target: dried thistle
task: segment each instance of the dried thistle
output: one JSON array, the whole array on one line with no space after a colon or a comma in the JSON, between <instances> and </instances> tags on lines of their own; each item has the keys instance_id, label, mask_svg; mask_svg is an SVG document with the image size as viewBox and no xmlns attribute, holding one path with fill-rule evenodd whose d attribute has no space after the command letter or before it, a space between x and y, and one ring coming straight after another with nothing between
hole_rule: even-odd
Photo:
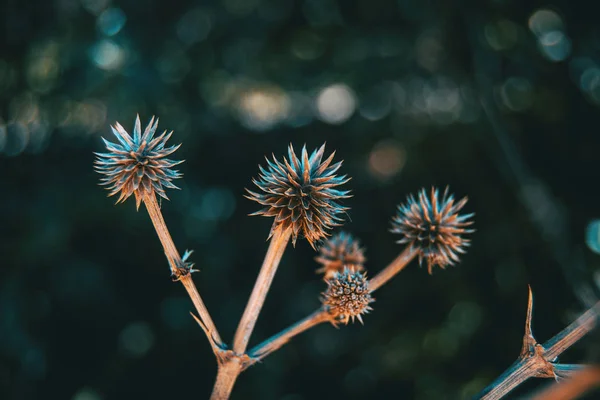
<instances>
[{"instance_id":1,"label":"dried thistle","mask_svg":"<svg viewBox=\"0 0 600 400\"><path fill-rule=\"evenodd\" d=\"M368 305L374 301L369 290L366 275L358 271L353 271L348 268L344 268L343 272L336 272L331 279L326 280L328 287L326 291L322 294L322 302L329 312L336 320L345 324L356 318L362 323L362 314L367 314L372 308Z\"/></svg>"},{"instance_id":2,"label":"dried thistle","mask_svg":"<svg viewBox=\"0 0 600 400\"><path fill-rule=\"evenodd\" d=\"M397 214L392 221L392 232L404 235L397 243L409 243L411 247L417 249L420 265L425 258L427 262L429 275L434 265L439 265L442 269L459 261L458 253L465 253L464 247L468 246L470 241L462 237L463 234L471 233L475 230L465 228L471 225L473 221L468 221L474 214L459 215L459 211L464 207L468 199L465 197L455 204L454 197L450 194L447 186L440 202L438 190L432 187L429 198L423 188L419 193L417 201L412 194L408 197L407 202L399 206Z\"/></svg>"},{"instance_id":3,"label":"dried thistle","mask_svg":"<svg viewBox=\"0 0 600 400\"><path fill-rule=\"evenodd\" d=\"M350 197L349 191L334 189L350 180L345 175L339 176L335 175L342 163L341 161L331 165L335 152L322 162L325 145L314 151L309 157L304 145L300 158L295 153L291 143L288 149L288 159L284 158L280 163L273 155L273 161L267 160L268 169L259 166L260 172L259 179L253 179L253 183L264 193L256 193L247 189L249 195L245 196L267 207L250 215L274 216L275 220L271 229L271 236L277 228L292 229L292 242L294 246L299 234L306 238L314 249L316 242L328 235L327 230L339 225L342 221L340 214L349 209L336 202L340 199Z\"/></svg>"},{"instance_id":4,"label":"dried thistle","mask_svg":"<svg viewBox=\"0 0 600 400\"><path fill-rule=\"evenodd\" d=\"M337 272L342 272L345 266L354 271L361 271L365 269L363 265L365 261L364 249L360 247L360 242L347 232L342 231L324 241L319 250L319 255L314 259L323 266L317 270L316 273L324 273L324 279L329 279Z\"/></svg>"},{"instance_id":5,"label":"dried thistle","mask_svg":"<svg viewBox=\"0 0 600 400\"><path fill-rule=\"evenodd\" d=\"M144 197L155 193L161 197L168 199L163 188L178 188L170 181L181 177L181 173L171 168L183 162L171 160L166 158L181 146L164 147L173 132L164 131L160 136L154 138L158 123L158 119L152 118L142 134L139 114L136 119L132 137L118 122L111 128L119 143L113 143L102 138L109 153L96 153L95 170L105 176L101 180L103 185L107 185L111 196L120 193L117 203L123 202L134 193L138 210Z\"/></svg>"}]
</instances>

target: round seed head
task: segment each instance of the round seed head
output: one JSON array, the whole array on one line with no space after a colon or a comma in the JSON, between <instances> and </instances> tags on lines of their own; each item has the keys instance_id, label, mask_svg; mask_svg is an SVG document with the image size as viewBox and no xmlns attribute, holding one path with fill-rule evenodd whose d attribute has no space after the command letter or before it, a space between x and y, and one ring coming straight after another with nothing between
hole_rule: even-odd
<instances>
[{"instance_id":1,"label":"round seed head","mask_svg":"<svg viewBox=\"0 0 600 400\"><path fill-rule=\"evenodd\" d=\"M326 160L322 161L325 145L316 150L309 157L305 145L299 158L290 143L288 150L288 158L283 157L283 162L278 161L274 155L272 161L267 158L267 168L260 167L260 174L258 179L253 179L253 183L260 189L262 193L257 193L247 189L248 194L246 197L266 207L250 215L259 215L275 217L270 236L277 228L292 229L292 241L294 245L299 235L305 237L313 248L318 241L328 235L327 231L333 227L339 226L343 219L340 215L349 209L337 203L339 199L350 197L349 191L336 189L350 180L345 175L339 176L335 175L343 162L331 164L335 151Z\"/></svg>"},{"instance_id":2,"label":"round seed head","mask_svg":"<svg viewBox=\"0 0 600 400\"><path fill-rule=\"evenodd\" d=\"M324 279L329 279L337 272L342 272L345 266L354 271L361 271L365 269L363 265L365 261L364 249L360 247L360 242L350 234L342 231L325 240L319 249L319 255L314 259L323 266L317 270L316 273L324 273Z\"/></svg>"},{"instance_id":3,"label":"round seed head","mask_svg":"<svg viewBox=\"0 0 600 400\"><path fill-rule=\"evenodd\" d=\"M132 137L118 122L111 128L119 143L113 143L102 138L109 153L96 153L95 167L96 171L102 174L101 185L108 185L109 197L119 193L118 203L123 202L134 193L137 209L145 196L155 193L161 197L167 199L164 188L178 188L172 183L173 179L181 178L181 174L172 168L182 162L165 158L178 149L180 145L165 147L168 140L173 132L164 132L158 137L154 137L159 119L152 118L142 134L139 114L136 119Z\"/></svg>"},{"instance_id":4,"label":"round seed head","mask_svg":"<svg viewBox=\"0 0 600 400\"><path fill-rule=\"evenodd\" d=\"M475 214L458 214L467 202L467 197L462 198L459 202L455 203L453 195L449 195L448 188L445 189L443 196L440 200L438 189L432 188L429 197L423 188L420 192L417 200L413 195L409 196L406 202L398 207L397 215L392 220L392 232L404 236L397 243L408 243L417 250L420 264L426 259L430 275L435 264L443 269L447 266L459 261L458 253L465 253L465 247L469 246L470 241L462 236L475 231L467 228L474 222L468 220Z\"/></svg>"},{"instance_id":5,"label":"round seed head","mask_svg":"<svg viewBox=\"0 0 600 400\"><path fill-rule=\"evenodd\" d=\"M356 318L362 323L362 315L368 313L372 308L368 305L374 301L368 289L368 281L365 274L361 272L352 270L347 268L340 272L336 272L331 278L326 280L328 287L326 291L322 294L322 303L336 320L345 324Z\"/></svg>"}]
</instances>

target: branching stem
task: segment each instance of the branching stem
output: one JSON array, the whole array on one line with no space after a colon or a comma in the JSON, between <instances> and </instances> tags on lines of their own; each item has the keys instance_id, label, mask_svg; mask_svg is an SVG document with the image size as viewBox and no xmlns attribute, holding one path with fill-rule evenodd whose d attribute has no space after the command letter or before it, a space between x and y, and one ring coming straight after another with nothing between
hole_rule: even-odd
<instances>
[{"instance_id":1,"label":"branching stem","mask_svg":"<svg viewBox=\"0 0 600 400\"><path fill-rule=\"evenodd\" d=\"M291 229L277 228L273 234L264 261L236 332L232 350L226 352L227 356L219 359L219 369L212 395L211 400L228 399L239 374L251 365L261 360L287 343L294 337L324 322L331 322L332 318L325 308L321 307L306 317L268 339L246 352L249 340L261 310L283 254L291 236ZM375 291L408 265L419 252L411 246L407 246L392 262L369 281L369 287L371 291Z\"/></svg>"},{"instance_id":2,"label":"branching stem","mask_svg":"<svg viewBox=\"0 0 600 400\"><path fill-rule=\"evenodd\" d=\"M507 370L481 392L476 398L484 400L495 400L500 399L529 378L536 377L557 379L567 377L583 366L578 365L562 364L555 363L557 357L563 352L592 330L597 325L599 313L600 302L588 310L573 322L552 338L542 345L538 343L533 336L531 329L532 309L532 294L530 288L525 333L523 340L523 344L520 356Z\"/></svg>"}]
</instances>

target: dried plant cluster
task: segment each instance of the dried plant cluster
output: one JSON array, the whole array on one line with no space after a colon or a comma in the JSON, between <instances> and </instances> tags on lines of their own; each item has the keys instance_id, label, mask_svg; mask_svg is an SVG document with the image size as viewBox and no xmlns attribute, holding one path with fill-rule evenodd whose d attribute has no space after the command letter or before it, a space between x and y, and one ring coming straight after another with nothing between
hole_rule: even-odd
<instances>
[{"instance_id":1,"label":"dried plant cluster","mask_svg":"<svg viewBox=\"0 0 600 400\"><path fill-rule=\"evenodd\" d=\"M271 234L277 229L292 229L292 241L294 245L300 233L314 247L317 242L328 235L327 231L336 226L340 226L343 220L340 215L348 209L340 204L338 200L350 197L349 191L335 189L349 180L346 176L338 176L334 174L341 168L342 162L331 164L335 153L331 154L326 160L322 162L325 149L325 145L312 152L309 158L305 145L302 149L300 159L295 153L291 143L288 149L288 158L280 162L273 155L273 161L267 160L267 170L260 166L260 175L258 180L253 179L253 183L259 188L262 193L258 193L248 190L248 198L266 207L251 215L261 215L269 217L275 217Z\"/></svg>"},{"instance_id":2,"label":"dried plant cluster","mask_svg":"<svg viewBox=\"0 0 600 400\"><path fill-rule=\"evenodd\" d=\"M473 229L465 229L474 222L468 220L474 214L458 214L467 202L466 196L455 204L453 196L449 194L449 188L445 189L443 196L439 200L439 191L432 187L430 197L427 196L425 189L420 190L417 201L413 195L409 196L407 202L399 206L397 215L392 220L392 232L403 235L398 243L408 243L411 247L418 248L419 263L426 259L429 274L431 274L433 266L437 265L443 269L447 266L459 261L458 253L465 253L464 248L469 245L469 240L462 237L466 233L472 233Z\"/></svg>"},{"instance_id":3,"label":"dried plant cluster","mask_svg":"<svg viewBox=\"0 0 600 400\"><path fill-rule=\"evenodd\" d=\"M102 184L109 186L110 196L120 194L117 203L123 202L133 194L138 208L143 198L154 193L163 198L168 199L163 188L177 188L171 181L181 177L181 173L171 168L183 162L171 160L166 158L177 150L181 145L165 147L173 132L168 133L164 131L160 136L154 138L158 123L158 119L152 118L142 134L140 119L137 115L133 132L133 138L118 122L111 129L119 143L112 143L102 138L109 153L97 153L96 170L103 175Z\"/></svg>"},{"instance_id":4,"label":"dried plant cluster","mask_svg":"<svg viewBox=\"0 0 600 400\"><path fill-rule=\"evenodd\" d=\"M336 320L346 324L351 320L358 319L362 324L363 322L361 315L368 313L372 308L368 305L374 301L368 287L368 281L365 274L346 268L341 272L335 272L331 278L326 280L328 286L322 297L322 302L335 321Z\"/></svg>"},{"instance_id":5,"label":"dried plant cluster","mask_svg":"<svg viewBox=\"0 0 600 400\"><path fill-rule=\"evenodd\" d=\"M343 231L331 236L330 229L340 226L348 209L340 202L350 196L349 190L342 188L351 178L337 174L343 162L333 162L334 152L325 158L325 145L309 153L304 145L299 155L289 144L287 157L267 159L266 167L259 167L259 177L253 181L259 191L248 191L247 197L264 207L252 215L275 217L268 236L270 242L262 265L231 345L223 341L191 277L193 264L188 260L192 251L187 251L181 256L172 240L157 201L157 196L167 199L165 188L176 188L172 181L182 175L172 168L182 162L168 159L179 147L166 145L173 132L154 137L159 120L152 118L143 133L138 115L131 136L118 122L111 128L119 143L112 143L103 139L108 153L96 153L96 170L102 175L101 184L108 186L110 196L119 195L117 204L134 195L137 209L144 202L166 255L173 279L181 282L191 299L198 315L192 314L206 335L218 362L218 372L211 399L228 399L238 377L244 370L279 349L297 335L321 323L346 324L357 319L363 324L363 316L372 310L373 293L401 271L417 256L421 265L425 261L430 275L436 265L442 268L456 264L470 241L464 236L475 232L471 227L473 214L460 214L467 202L466 196L457 202L446 187L440 199L438 188L431 188L429 195L423 188L416 197L409 195L405 203L401 204L392 220L392 232L401 236L397 243L406 244L399 255L370 279L366 275L364 250L357 239ZM249 340L282 257L290 240L294 246L298 238L305 238L311 246L319 251L315 259L320 265L316 272L321 273L326 286L321 296L321 304L308 316L248 350ZM596 326L598 312L594 307L543 346L538 344L531 333L531 317L532 301L530 297L524 344L519 360L504 374L481 393L479 398L498 399L529 377L565 377L580 366L556 363L555 357Z\"/></svg>"},{"instance_id":6,"label":"dried plant cluster","mask_svg":"<svg viewBox=\"0 0 600 400\"><path fill-rule=\"evenodd\" d=\"M324 279L328 279L347 268L354 271L363 271L366 259L364 253L364 249L360 247L360 242L349 233L341 231L327 240L320 246L318 256L314 257L316 261L323 266L315 272L324 274Z\"/></svg>"}]
</instances>

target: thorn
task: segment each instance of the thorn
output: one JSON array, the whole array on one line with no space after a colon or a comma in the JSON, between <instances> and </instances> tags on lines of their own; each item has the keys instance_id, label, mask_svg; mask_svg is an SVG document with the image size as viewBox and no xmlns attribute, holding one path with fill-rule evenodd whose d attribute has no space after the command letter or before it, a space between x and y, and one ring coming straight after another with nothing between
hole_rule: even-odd
<instances>
[{"instance_id":1,"label":"thorn","mask_svg":"<svg viewBox=\"0 0 600 400\"><path fill-rule=\"evenodd\" d=\"M525 332L523 338L523 344L520 356L522 358L527 358L532 356L535 352L535 346L538 344L532 333L532 323L533 301L533 297L532 290L530 285L528 285L528 304L525 325Z\"/></svg>"},{"instance_id":2,"label":"thorn","mask_svg":"<svg viewBox=\"0 0 600 400\"><path fill-rule=\"evenodd\" d=\"M532 317L533 301L533 297L532 290L530 285L528 285L528 303L526 319L525 328L525 335L530 337L533 338L532 329Z\"/></svg>"},{"instance_id":3,"label":"thorn","mask_svg":"<svg viewBox=\"0 0 600 400\"><path fill-rule=\"evenodd\" d=\"M190 312L190 314L196 321L205 332L208 336L208 330L206 326L204 324L194 313Z\"/></svg>"},{"instance_id":4,"label":"thorn","mask_svg":"<svg viewBox=\"0 0 600 400\"><path fill-rule=\"evenodd\" d=\"M199 325L205 333L207 337L208 338L213 351L217 356L221 350L225 350L225 345L222 343L218 343L213 336L206 326L194 313L190 312L190 314L195 320Z\"/></svg>"}]
</instances>

